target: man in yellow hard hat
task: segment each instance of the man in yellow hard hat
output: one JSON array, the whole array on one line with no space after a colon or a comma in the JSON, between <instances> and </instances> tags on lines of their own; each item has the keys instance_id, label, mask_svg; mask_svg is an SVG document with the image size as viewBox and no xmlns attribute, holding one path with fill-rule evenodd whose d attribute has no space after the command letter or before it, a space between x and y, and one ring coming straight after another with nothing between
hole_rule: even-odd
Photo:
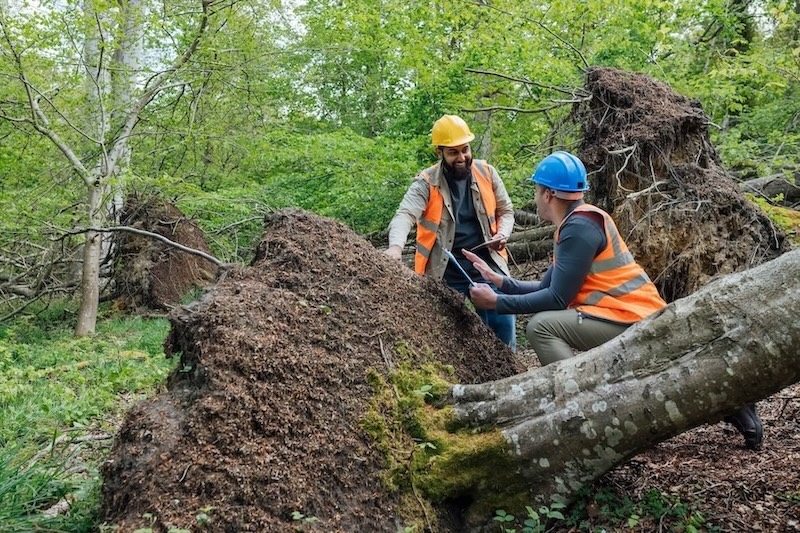
<instances>
[{"instance_id":1,"label":"man in yellow hard hat","mask_svg":"<svg viewBox=\"0 0 800 533\"><path fill-rule=\"evenodd\" d=\"M417 224L415 264L415 272L444 280L450 287L468 297L471 284L467 276L476 282L489 283L462 254L463 249L472 249L489 242L476 252L496 273L509 276L505 244L513 229L514 220L512 203L497 170L485 161L473 159L470 143L475 137L463 119L454 115L444 115L433 124L432 143L440 159L436 164L422 171L411 184L389 226L389 246L384 254L399 261L408 235L413 225ZM492 310L477 310L478 314L500 339L515 349L515 315L501 315Z\"/></svg>"}]
</instances>

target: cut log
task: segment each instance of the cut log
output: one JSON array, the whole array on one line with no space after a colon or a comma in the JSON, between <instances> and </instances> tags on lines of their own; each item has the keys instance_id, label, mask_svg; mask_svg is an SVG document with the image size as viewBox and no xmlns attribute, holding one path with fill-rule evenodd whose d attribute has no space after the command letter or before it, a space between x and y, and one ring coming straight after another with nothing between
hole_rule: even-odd
<instances>
[{"instance_id":1,"label":"cut log","mask_svg":"<svg viewBox=\"0 0 800 533\"><path fill-rule=\"evenodd\" d=\"M777 174L745 181L740 184L740 188L745 192L749 192L763 197L773 202L779 195L783 195L783 199L777 204L787 206L793 206L800 202L800 186L797 185L797 179L791 177L786 174Z\"/></svg>"}]
</instances>

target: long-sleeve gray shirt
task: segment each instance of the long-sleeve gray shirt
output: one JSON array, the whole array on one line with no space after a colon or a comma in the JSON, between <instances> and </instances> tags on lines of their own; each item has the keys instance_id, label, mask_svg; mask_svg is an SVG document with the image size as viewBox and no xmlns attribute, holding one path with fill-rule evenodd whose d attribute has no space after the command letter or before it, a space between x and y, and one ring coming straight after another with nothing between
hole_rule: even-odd
<instances>
[{"instance_id":1,"label":"long-sleeve gray shirt","mask_svg":"<svg viewBox=\"0 0 800 533\"><path fill-rule=\"evenodd\" d=\"M549 267L540 281L517 280L506 276L500 289L504 293L497 296L496 311L501 314L527 314L550 310L562 310L567 308L579 291L589 271L594 258L608 245L601 220L592 213L576 213L565 221L559 230L559 239L556 245L558 262ZM568 213L583 202L577 201L570 206Z\"/></svg>"}]
</instances>

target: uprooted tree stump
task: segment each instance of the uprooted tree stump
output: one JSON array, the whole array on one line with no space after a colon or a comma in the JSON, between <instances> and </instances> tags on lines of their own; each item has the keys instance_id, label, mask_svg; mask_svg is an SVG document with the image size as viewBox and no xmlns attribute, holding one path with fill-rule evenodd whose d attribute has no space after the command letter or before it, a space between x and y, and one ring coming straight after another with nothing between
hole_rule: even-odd
<instances>
[{"instance_id":1,"label":"uprooted tree stump","mask_svg":"<svg viewBox=\"0 0 800 533\"><path fill-rule=\"evenodd\" d=\"M610 212L633 253L668 301L686 296L706 284L712 276L736 272L774 258L786 250L785 238L760 209L745 198L733 177L724 170L708 135L708 120L699 103L676 93L667 85L644 75L608 68L593 68L587 74L587 87L592 97L575 110L574 119L583 127L579 155L589 169L590 201Z\"/></svg>"},{"instance_id":2,"label":"uprooted tree stump","mask_svg":"<svg viewBox=\"0 0 800 533\"><path fill-rule=\"evenodd\" d=\"M167 352L181 357L168 382L168 391L134 408L128 415L103 473L103 519L127 532L143 526L162 530L195 527L198 513L209 515L211 531L286 531L305 522L292 517L315 518L325 531L396 531L403 517L422 513L418 499L400 487L415 442L383 419L391 406L375 399L384 393L421 402L429 377L412 386L421 393L410 392L415 372L445 376L449 381L473 383L510 376L522 370L507 349L446 285L419 276L381 254L342 224L303 212L283 211L270 215L252 266L234 269L197 303L171 313L172 330L166 343ZM403 462L392 463L386 454L391 446L405 447ZM384 471L396 469L396 483Z\"/></svg>"},{"instance_id":3,"label":"uprooted tree stump","mask_svg":"<svg viewBox=\"0 0 800 533\"><path fill-rule=\"evenodd\" d=\"M146 236L121 231L117 236L114 270L115 298L127 307L163 310L175 307L192 289L208 287L216 278L218 267L204 259L178 250ZM154 197L143 197L131 196L126 202L121 214L121 224L160 235L179 244L209 254L209 249L205 235L200 227L168 201Z\"/></svg>"}]
</instances>

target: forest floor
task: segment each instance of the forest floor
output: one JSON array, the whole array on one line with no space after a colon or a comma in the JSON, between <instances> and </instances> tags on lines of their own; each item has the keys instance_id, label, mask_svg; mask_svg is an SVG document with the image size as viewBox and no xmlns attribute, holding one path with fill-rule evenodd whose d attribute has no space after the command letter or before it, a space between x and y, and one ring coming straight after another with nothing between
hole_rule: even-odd
<instances>
[{"instance_id":1,"label":"forest floor","mask_svg":"<svg viewBox=\"0 0 800 533\"><path fill-rule=\"evenodd\" d=\"M722 531L800 531L800 404L800 386L796 385L756 404L764 425L764 442L761 450L755 451L744 448L743 439L733 427L723 422L701 426L661 443L652 449L631 459L605 476L595 488L608 487L618 491L633 499L642 499L649 490L657 490L690 505L701 513L708 529L717 528Z\"/></svg>"}]
</instances>

